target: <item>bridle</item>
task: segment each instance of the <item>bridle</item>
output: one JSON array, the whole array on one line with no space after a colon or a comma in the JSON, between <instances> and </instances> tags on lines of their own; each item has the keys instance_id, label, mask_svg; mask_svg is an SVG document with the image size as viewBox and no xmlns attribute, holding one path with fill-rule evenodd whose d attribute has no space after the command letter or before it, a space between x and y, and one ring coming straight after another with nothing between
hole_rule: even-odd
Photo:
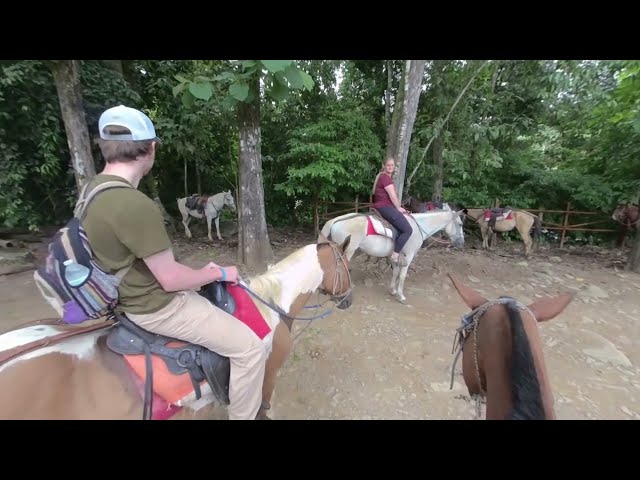
<instances>
[{"instance_id":1,"label":"bridle","mask_svg":"<svg viewBox=\"0 0 640 480\"><path fill-rule=\"evenodd\" d=\"M421 226L417 220L412 213L408 212L407 211L407 215L415 222L419 229L422 238L422 242L430 238L432 243L439 243L445 245L450 245L452 242L452 240L440 240L427 233ZM462 230L464 226L456 224L456 217L460 218L459 214L450 209L453 214L452 219L446 223L444 227L438 231L446 229L448 225L452 223L452 222Z\"/></svg>"},{"instance_id":2,"label":"bridle","mask_svg":"<svg viewBox=\"0 0 640 480\"><path fill-rule=\"evenodd\" d=\"M349 269L346 262L344 253L338 251L335 243L329 241L328 244L331 246L335 262L332 291L330 292L322 286L318 289L320 292L331 297L334 301L339 300L336 304L336 306L340 305L352 293L353 287ZM339 267L339 262L341 261L347 276L349 287L344 293L337 295L336 291L339 285L342 285L343 278L341 269Z\"/></svg>"},{"instance_id":3,"label":"bridle","mask_svg":"<svg viewBox=\"0 0 640 480\"><path fill-rule=\"evenodd\" d=\"M331 292L322 287L318 288L319 293L326 294L332 298L320 304L307 306L303 308L318 308L328 301L333 301L337 307L346 300L353 290L350 273L343 255L338 252L335 243L328 242L332 249L336 263L334 277L334 281ZM279 314L280 316L290 320L305 320L310 321L324 317L331 313L333 309L328 310L319 315L310 317L294 317L289 315L276 305L263 299L249 288L247 282L242 281L237 284L255 298ZM349 282L349 287L347 291L338 295L336 294L337 286L343 277L339 271L338 266L341 259Z\"/></svg>"}]
</instances>

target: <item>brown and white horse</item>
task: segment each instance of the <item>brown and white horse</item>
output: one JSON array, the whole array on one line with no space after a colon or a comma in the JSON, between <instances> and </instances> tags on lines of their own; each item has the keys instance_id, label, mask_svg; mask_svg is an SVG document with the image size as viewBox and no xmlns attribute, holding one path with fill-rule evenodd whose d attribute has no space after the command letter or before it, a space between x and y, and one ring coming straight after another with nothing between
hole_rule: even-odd
<instances>
[{"instance_id":1,"label":"brown and white horse","mask_svg":"<svg viewBox=\"0 0 640 480\"><path fill-rule=\"evenodd\" d=\"M486 395L486 420L540 420L556 418L550 384L546 369L541 341L537 323L551 320L563 311L572 300L572 294L566 293L550 298L541 298L526 307L510 297L503 297L490 301L468 286L449 275L453 284L465 303L472 311L463 317L462 325L457 329L459 351L454 361L451 382L459 353L462 352L462 372L469 394L476 397L478 418L480 414L479 398Z\"/></svg>"},{"instance_id":2,"label":"brown and white horse","mask_svg":"<svg viewBox=\"0 0 640 480\"><path fill-rule=\"evenodd\" d=\"M80 326L42 324L23 327L0 335L0 419L142 419L145 376L131 367L139 357L144 366L144 355L122 355L111 350L106 342L110 332L116 327L107 321L98 321ZM316 289L326 293L340 309L349 308L352 301L349 262L345 254L350 238L340 245L321 238L316 243L302 247L261 274L241 283L253 294L234 286L238 311L257 309L270 330L265 348L270 351L266 366L263 388L263 405L257 417L264 418L275 387L277 373L287 359L292 349L291 325ZM202 382L202 397L196 401L188 374L173 375L156 356L154 363L153 419L207 418L215 407L221 404L206 383ZM161 387L174 393L180 388L183 402L171 402L157 392ZM56 340L65 331L78 333ZM96 329L81 333L89 327ZM307 320L311 315L302 315Z\"/></svg>"}]
</instances>

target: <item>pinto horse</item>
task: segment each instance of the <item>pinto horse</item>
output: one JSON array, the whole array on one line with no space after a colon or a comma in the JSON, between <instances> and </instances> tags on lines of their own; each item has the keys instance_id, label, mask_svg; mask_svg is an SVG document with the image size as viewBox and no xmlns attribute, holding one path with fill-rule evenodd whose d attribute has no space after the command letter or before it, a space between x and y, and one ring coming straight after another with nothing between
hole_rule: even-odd
<instances>
[{"instance_id":1,"label":"pinto horse","mask_svg":"<svg viewBox=\"0 0 640 480\"><path fill-rule=\"evenodd\" d=\"M236 212L236 208L234 198L230 190L221 192L211 196L201 195L195 194L189 197L185 197L177 199L178 208L182 216L182 223L185 229L185 234L188 238L192 238L191 230L188 227L191 217L199 219L206 218L208 230L208 237L209 241L213 241L211 229L212 229L211 221L215 221L216 231L218 240L222 240L219 227L220 217L220 213L226 205L232 212Z\"/></svg>"},{"instance_id":2,"label":"pinto horse","mask_svg":"<svg viewBox=\"0 0 640 480\"><path fill-rule=\"evenodd\" d=\"M141 331L121 316L116 316L116 322L100 320L90 326L64 325L41 325L24 326L0 335L0 419L162 419L207 418L214 407L228 403L229 359L198 346ZM344 255L351 239L347 238L341 245L321 239L294 252L261 274L233 286L216 282L205 287L203 296L250 326L263 341L268 355L262 392L264 400L256 418L266 419L278 372L292 350L291 328L293 320L310 320L318 316L297 317L314 291L325 292L340 310L350 308L352 301L352 289L348 258Z\"/></svg>"},{"instance_id":3,"label":"pinto horse","mask_svg":"<svg viewBox=\"0 0 640 480\"><path fill-rule=\"evenodd\" d=\"M351 260L357 250L370 256L382 258L391 256L394 246L394 240L397 235L396 228L385 226L379 218L371 213L355 213L342 215L329 220L323 227L321 232L324 237L339 242L351 237L349 247L346 252L347 259ZM445 203L442 210L436 210L424 213L411 214L405 215L412 228L412 233L402 250L407 260L407 266L401 267L393 264L393 275L389 286L391 294L397 297L400 303L406 304L407 300L403 293L403 288L408 269L413 259L427 238L444 229L455 247L460 247L464 246L464 233L460 216L463 212L455 212Z\"/></svg>"},{"instance_id":4,"label":"pinto horse","mask_svg":"<svg viewBox=\"0 0 640 480\"><path fill-rule=\"evenodd\" d=\"M509 297L503 297L490 301L449 274L451 281L465 303L472 311L463 317L457 332L459 350L452 367L451 388L453 387L453 375L458 357L462 351L463 378L470 395L476 397L477 416L480 417L480 396L486 396L486 419L540 420L556 418L550 384L546 370L541 341L537 323L551 320L563 311L572 300L573 294L566 293L550 298L542 298L526 306Z\"/></svg>"}]
</instances>

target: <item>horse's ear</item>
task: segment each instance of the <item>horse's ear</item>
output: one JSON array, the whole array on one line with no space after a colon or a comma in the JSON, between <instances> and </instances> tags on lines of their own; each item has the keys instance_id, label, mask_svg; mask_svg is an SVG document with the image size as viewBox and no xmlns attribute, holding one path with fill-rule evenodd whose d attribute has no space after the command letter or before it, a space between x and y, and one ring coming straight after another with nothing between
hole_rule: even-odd
<instances>
[{"instance_id":1,"label":"horse's ear","mask_svg":"<svg viewBox=\"0 0 640 480\"><path fill-rule=\"evenodd\" d=\"M454 286L464 301L469 307L469 308L474 309L487 302L488 300L481 295L470 287L464 284L460 281L455 279L455 278L452 274L448 274Z\"/></svg>"},{"instance_id":2,"label":"horse's ear","mask_svg":"<svg viewBox=\"0 0 640 480\"><path fill-rule=\"evenodd\" d=\"M344 252L345 252L350 242L351 236L350 234L349 236L347 236L343 243L341 247L341 251Z\"/></svg>"},{"instance_id":3,"label":"horse's ear","mask_svg":"<svg viewBox=\"0 0 640 480\"><path fill-rule=\"evenodd\" d=\"M319 245L327 243L329 243L329 241L325 235L321 232L320 232L318 237L317 240L317 244Z\"/></svg>"},{"instance_id":4,"label":"horse's ear","mask_svg":"<svg viewBox=\"0 0 640 480\"><path fill-rule=\"evenodd\" d=\"M543 322L552 319L562 312L574 298L574 294L570 293L565 293L563 294L549 298L545 298L537 300L528 306L535 316L538 322Z\"/></svg>"}]
</instances>

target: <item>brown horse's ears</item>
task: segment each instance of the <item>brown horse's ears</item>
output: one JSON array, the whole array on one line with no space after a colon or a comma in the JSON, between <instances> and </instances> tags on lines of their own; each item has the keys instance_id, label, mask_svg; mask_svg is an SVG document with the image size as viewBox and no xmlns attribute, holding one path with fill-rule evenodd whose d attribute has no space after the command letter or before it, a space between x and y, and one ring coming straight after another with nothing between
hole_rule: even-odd
<instances>
[{"instance_id":1,"label":"brown horse's ears","mask_svg":"<svg viewBox=\"0 0 640 480\"><path fill-rule=\"evenodd\" d=\"M462 298L469 308L474 309L489 301L480 294L470 287L464 284L460 280L456 280L452 274L448 274L454 286Z\"/></svg>"},{"instance_id":2,"label":"brown horse's ears","mask_svg":"<svg viewBox=\"0 0 640 480\"><path fill-rule=\"evenodd\" d=\"M321 232L320 233L317 239L317 244L319 245L327 243L329 243L329 241L325 235Z\"/></svg>"},{"instance_id":3,"label":"brown horse's ears","mask_svg":"<svg viewBox=\"0 0 640 480\"><path fill-rule=\"evenodd\" d=\"M574 298L573 293L566 293L550 298L545 298L537 300L528 306L535 316L538 322L543 322L552 319L562 312Z\"/></svg>"},{"instance_id":4,"label":"brown horse's ears","mask_svg":"<svg viewBox=\"0 0 640 480\"><path fill-rule=\"evenodd\" d=\"M350 234L349 236L347 236L343 243L341 247L341 251L344 252L345 252L350 242L351 236Z\"/></svg>"}]
</instances>

